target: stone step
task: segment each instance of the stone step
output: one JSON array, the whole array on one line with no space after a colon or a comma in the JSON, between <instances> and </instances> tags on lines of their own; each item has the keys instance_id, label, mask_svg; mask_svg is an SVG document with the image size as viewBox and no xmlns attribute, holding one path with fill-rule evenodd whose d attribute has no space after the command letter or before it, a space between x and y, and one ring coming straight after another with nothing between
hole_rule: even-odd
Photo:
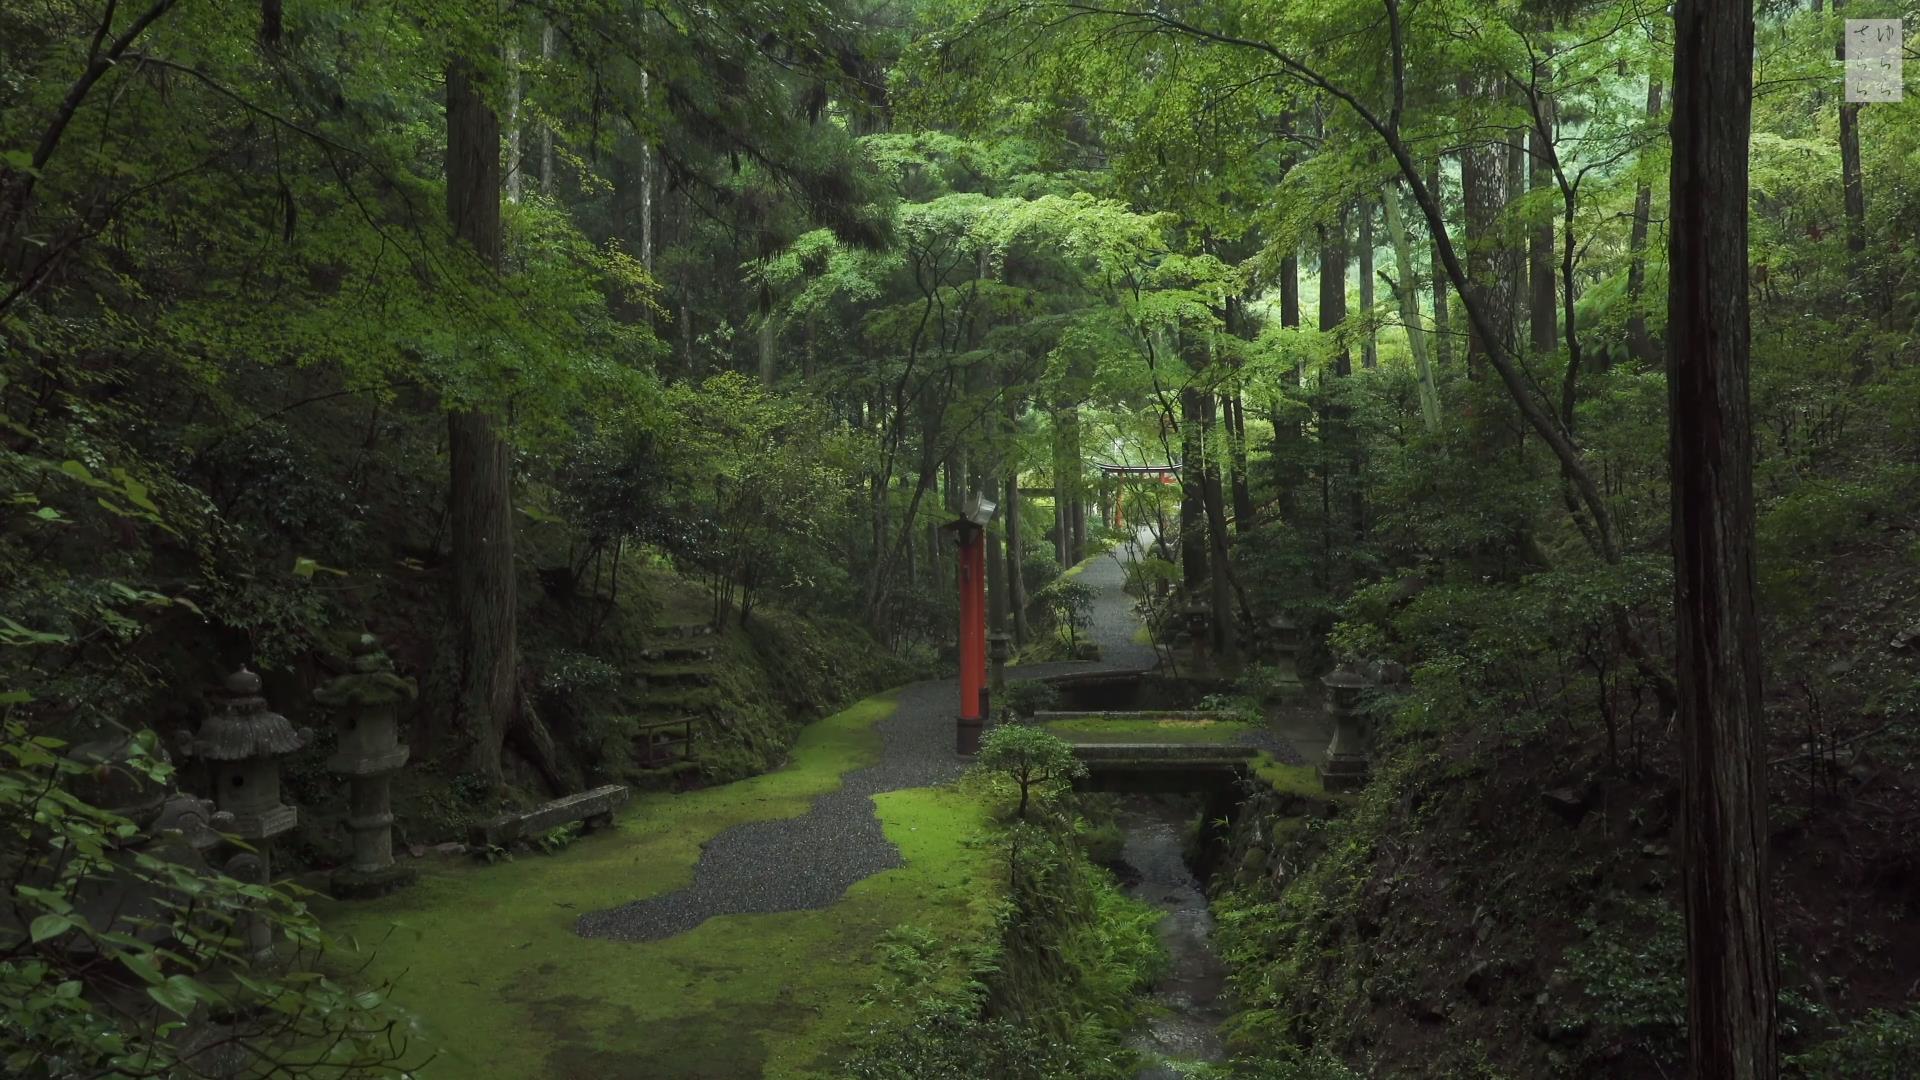
<instances>
[{"instance_id":1,"label":"stone step","mask_svg":"<svg viewBox=\"0 0 1920 1080\"><path fill-rule=\"evenodd\" d=\"M698 663L712 661L716 649L712 646L682 645L645 648L640 653L642 660L652 662L683 663Z\"/></svg>"},{"instance_id":2,"label":"stone step","mask_svg":"<svg viewBox=\"0 0 1920 1080\"><path fill-rule=\"evenodd\" d=\"M633 703L635 714L645 722L672 719L687 715L701 716L715 714L723 705L722 697L712 687L691 687L676 689L658 688Z\"/></svg>"},{"instance_id":3,"label":"stone step","mask_svg":"<svg viewBox=\"0 0 1920 1080\"><path fill-rule=\"evenodd\" d=\"M644 671L640 673L641 684L644 689L684 689L714 686L717 676L711 670L682 670Z\"/></svg>"},{"instance_id":4,"label":"stone step","mask_svg":"<svg viewBox=\"0 0 1920 1080\"><path fill-rule=\"evenodd\" d=\"M679 640L688 640L711 636L715 633L715 628L709 623L691 623L660 626L654 627L650 632L649 637Z\"/></svg>"}]
</instances>

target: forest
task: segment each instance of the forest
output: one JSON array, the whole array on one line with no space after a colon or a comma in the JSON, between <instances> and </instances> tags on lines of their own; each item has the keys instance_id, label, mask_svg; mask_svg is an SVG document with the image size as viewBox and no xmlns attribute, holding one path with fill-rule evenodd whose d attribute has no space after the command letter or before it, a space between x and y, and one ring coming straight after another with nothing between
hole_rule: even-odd
<instances>
[{"instance_id":1,"label":"forest","mask_svg":"<svg viewBox=\"0 0 1920 1080\"><path fill-rule=\"evenodd\" d=\"M6 0L0 28L0 1073L27 1078L721 1078L1275 1080L1920 1077L1920 187L1920 105L1903 100L1906 3L1770 0Z\"/></svg>"}]
</instances>

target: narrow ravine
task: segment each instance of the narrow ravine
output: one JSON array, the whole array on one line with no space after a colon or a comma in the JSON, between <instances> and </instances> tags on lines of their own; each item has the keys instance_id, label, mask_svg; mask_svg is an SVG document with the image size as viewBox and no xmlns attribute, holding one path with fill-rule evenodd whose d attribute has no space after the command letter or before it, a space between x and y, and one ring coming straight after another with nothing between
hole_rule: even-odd
<instances>
[{"instance_id":1,"label":"narrow ravine","mask_svg":"<svg viewBox=\"0 0 1920 1080\"><path fill-rule=\"evenodd\" d=\"M1128 797L1119 820L1126 836L1121 858L1129 870L1127 890L1131 896L1166 911L1158 927L1158 935L1169 955L1170 965L1151 990L1156 1009L1130 1044L1149 1059L1136 1075L1139 1080L1178 1080L1181 1075L1172 1062L1220 1062L1226 1057L1217 1026L1226 1018L1224 995L1226 968L1212 947L1213 922L1203 888L1183 860L1183 834L1191 809L1187 802L1143 796Z\"/></svg>"}]
</instances>

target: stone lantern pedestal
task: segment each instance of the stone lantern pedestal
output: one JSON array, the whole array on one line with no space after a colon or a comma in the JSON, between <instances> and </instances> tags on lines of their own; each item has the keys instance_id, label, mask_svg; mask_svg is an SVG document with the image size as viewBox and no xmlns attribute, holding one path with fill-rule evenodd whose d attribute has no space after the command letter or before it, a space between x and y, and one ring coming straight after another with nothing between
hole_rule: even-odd
<instances>
[{"instance_id":1,"label":"stone lantern pedestal","mask_svg":"<svg viewBox=\"0 0 1920 1080\"><path fill-rule=\"evenodd\" d=\"M1196 675L1208 672L1210 665L1211 623L1211 611L1205 604L1194 603L1187 606L1184 612L1185 626L1191 642L1193 670Z\"/></svg>"},{"instance_id":2,"label":"stone lantern pedestal","mask_svg":"<svg viewBox=\"0 0 1920 1080\"><path fill-rule=\"evenodd\" d=\"M73 884L69 897L73 909L96 931L125 934L154 946L164 944L171 935L175 906L190 903L187 895L165 884L165 877L138 865L138 860L159 859L202 872L209 871L204 855L223 842L218 830L232 832L232 818L216 813L212 801L180 793L147 772L146 761L169 762L167 752L147 736L131 734L117 724L106 723L71 748L71 757L89 767L71 778L71 792L91 806L128 819L140 831L131 837L106 836L101 854L107 866L104 872L89 873ZM33 866L22 884L65 891L48 862ZM74 955L98 956L100 944L89 935L67 935L61 948Z\"/></svg>"},{"instance_id":3,"label":"stone lantern pedestal","mask_svg":"<svg viewBox=\"0 0 1920 1080\"><path fill-rule=\"evenodd\" d=\"M1347 791L1363 787L1371 776L1367 753L1365 724L1359 709L1361 692L1375 685L1348 664L1343 664L1321 680L1325 691L1325 708L1336 729L1327 751L1327 760L1318 770L1324 790Z\"/></svg>"},{"instance_id":4,"label":"stone lantern pedestal","mask_svg":"<svg viewBox=\"0 0 1920 1080\"><path fill-rule=\"evenodd\" d=\"M1275 656L1275 665L1283 693L1290 698L1300 695L1305 690L1299 675L1299 656L1302 646L1302 631L1298 624L1285 615L1276 615L1267 622L1271 632Z\"/></svg>"},{"instance_id":5,"label":"stone lantern pedestal","mask_svg":"<svg viewBox=\"0 0 1920 1080\"><path fill-rule=\"evenodd\" d=\"M356 646L351 672L334 678L314 691L315 701L334 712L338 730L337 748L327 765L349 779L350 813L346 823L351 834L352 852L350 863L334 872L331 881L333 895L347 899L380 896L411 882L416 874L395 864L392 851L391 777L408 761L409 748L398 740L398 714L400 706L417 698L415 682L395 675L391 663L372 636L363 634Z\"/></svg>"},{"instance_id":6,"label":"stone lantern pedestal","mask_svg":"<svg viewBox=\"0 0 1920 1080\"><path fill-rule=\"evenodd\" d=\"M293 828L299 818L296 809L280 802L279 759L305 745L308 733L296 730L285 717L270 710L261 694L260 676L243 667L227 679L212 714L201 726L191 745L193 754L206 762L218 810L233 817L232 833L252 843L256 852L240 854L228 863L228 873L241 880L263 884L271 881L270 840ZM270 924L247 915L241 921L248 949L257 963L271 959L273 950Z\"/></svg>"}]
</instances>

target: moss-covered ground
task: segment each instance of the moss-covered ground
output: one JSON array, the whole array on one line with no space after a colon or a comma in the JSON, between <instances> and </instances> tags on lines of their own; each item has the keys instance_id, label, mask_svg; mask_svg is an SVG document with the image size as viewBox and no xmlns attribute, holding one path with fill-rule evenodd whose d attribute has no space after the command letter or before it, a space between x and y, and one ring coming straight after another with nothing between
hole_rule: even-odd
<instances>
[{"instance_id":1,"label":"moss-covered ground","mask_svg":"<svg viewBox=\"0 0 1920 1080\"><path fill-rule=\"evenodd\" d=\"M992 859L968 841L984 823L980 803L953 789L915 789L876 796L878 814L906 864L858 883L828 910L718 917L685 934L648 944L582 939L571 929L578 914L669 891L690 881L702 844L731 825L803 814L814 796L837 788L844 773L877 760L881 748L875 723L892 712L895 699L883 694L807 727L785 768L744 781L681 795L646 794L627 807L612 832L585 837L555 855L527 855L491 867L453 860L426 863L418 885L381 901L321 908L322 923L358 952L341 952L338 964L366 964L366 977L395 981L394 998L419 1016L420 1035L439 1055L423 1072L427 1077L824 1077L867 1021L859 1003L879 973L873 946L884 932L908 921L946 938L990 937L996 884Z\"/></svg>"},{"instance_id":2,"label":"moss-covered ground","mask_svg":"<svg viewBox=\"0 0 1920 1080\"><path fill-rule=\"evenodd\" d=\"M1042 727L1069 742L1138 742L1227 743L1237 738L1260 730L1259 726L1243 721L1180 717L1128 717L1092 716L1046 721Z\"/></svg>"}]
</instances>

